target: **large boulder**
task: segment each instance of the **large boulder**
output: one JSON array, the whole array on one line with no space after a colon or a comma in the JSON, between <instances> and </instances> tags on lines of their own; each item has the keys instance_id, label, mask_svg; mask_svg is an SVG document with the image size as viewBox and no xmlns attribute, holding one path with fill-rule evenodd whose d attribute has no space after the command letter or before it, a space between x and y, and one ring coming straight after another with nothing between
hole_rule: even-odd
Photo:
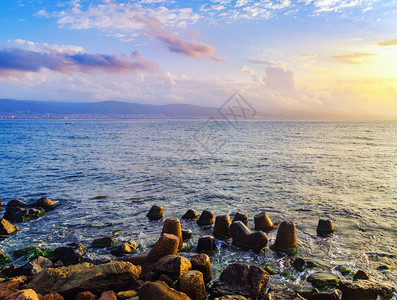
<instances>
[{"instance_id":1,"label":"large boulder","mask_svg":"<svg viewBox=\"0 0 397 300\"><path fill-rule=\"evenodd\" d=\"M107 236L109 237L106 237L98 238L92 241L92 247L96 248L100 248L111 247L114 243L117 240L113 237Z\"/></svg>"},{"instance_id":2,"label":"large boulder","mask_svg":"<svg viewBox=\"0 0 397 300\"><path fill-rule=\"evenodd\" d=\"M42 256L38 256L37 258L27 263L23 266L20 268L23 270L23 274L26 275L34 275L45 269L52 267L53 265L52 261Z\"/></svg>"},{"instance_id":3,"label":"large boulder","mask_svg":"<svg viewBox=\"0 0 397 300\"><path fill-rule=\"evenodd\" d=\"M268 231L272 230L275 226L266 213L267 212L262 212L254 216L255 231L256 230L257 231L263 230L261 231Z\"/></svg>"},{"instance_id":4,"label":"large boulder","mask_svg":"<svg viewBox=\"0 0 397 300\"><path fill-rule=\"evenodd\" d=\"M230 236L230 230L231 220L229 215L224 215L220 216L217 216L215 220L215 223L213 231L213 235L219 238L226 238Z\"/></svg>"},{"instance_id":5,"label":"large boulder","mask_svg":"<svg viewBox=\"0 0 397 300\"><path fill-rule=\"evenodd\" d=\"M7 206L6 211L4 214L4 218L15 222L23 222L39 218L45 214L45 210L42 208L26 208L18 206Z\"/></svg>"},{"instance_id":6,"label":"large boulder","mask_svg":"<svg viewBox=\"0 0 397 300\"><path fill-rule=\"evenodd\" d=\"M154 282L147 282L142 286L138 290L139 300L153 300L157 299L166 300L190 300L190 298L184 293L177 291L174 289L170 288L167 284L162 281L158 281Z\"/></svg>"},{"instance_id":7,"label":"large boulder","mask_svg":"<svg viewBox=\"0 0 397 300\"><path fill-rule=\"evenodd\" d=\"M112 289L119 290L129 285L138 279L141 274L141 268L135 266L128 262L121 262L113 261L106 264L96 265L85 263L64 267L47 269L34 276L28 287L42 294L46 294L55 291L59 293L75 293L85 291L91 291L99 293Z\"/></svg>"},{"instance_id":8,"label":"large boulder","mask_svg":"<svg viewBox=\"0 0 397 300\"><path fill-rule=\"evenodd\" d=\"M189 271L184 274L180 279L179 284L179 288L181 292L183 292L193 300L204 300L206 297L206 292L205 285L203 277L203 275L200 271L194 270L193 271Z\"/></svg>"},{"instance_id":9,"label":"large boulder","mask_svg":"<svg viewBox=\"0 0 397 300\"><path fill-rule=\"evenodd\" d=\"M296 235L295 230L295 225L293 222L289 221L283 221L280 225L277 234L275 243L270 247L273 250L282 252L291 255L296 253L298 247Z\"/></svg>"},{"instance_id":10,"label":"large boulder","mask_svg":"<svg viewBox=\"0 0 397 300\"><path fill-rule=\"evenodd\" d=\"M176 255L178 250L179 242L179 237L176 236L172 234L164 233L163 233L147 255L146 257L146 261L149 262L154 262L158 261L161 257L163 257L167 255Z\"/></svg>"},{"instance_id":11,"label":"large boulder","mask_svg":"<svg viewBox=\"0 0 397 300\"><path fill-rule=\"evenodd\" d=\"M7 300L39 300L37 293L34 290L30 289L25 289L14 293L14 294L9 295L6 299Z\"/></svg>"},{"instance_id":12,"label":"large boulder","mask_svg":"<svg viewBox=\"0 0 397 300\"><path fill-rule=\"evenodd\" d=\"M20 276L22 277L14 278L0 282L0 300L2 300L13 294L18 291L21 284L25 282L26 278L26 276Z\"/></svg>"},{"instance_id":13,"label":"large boulder","mask_svg":"<svg viewBox=\"0 0 397 300\"><path fill-rule=\"evenodd\" d=\"M179 279L182 275L189 271L192 267L192 265L190 261L186 258L178 255L168 255L164 257L163 257L157 262L155 267L157 276L161 276L159 275L164 274L166 275L174 281Z\"/></svg>"},{"instance_id":14,"label":"large boulder","mask_svg":"<svg viewBox=\"0 0 397 300\"><path fill-rule=\"evenodd\" d=\"M126 242L125 242L118 246L113 248L111 251L112 254L116 256L121 256L134 252L138 248L138 244L135 242L136 241L132 239Z\"/></svg>"},{"instance_id":15,"label":"large boulder","mask_svg":"<svg viewBox=\"0 0 397 300\"><path fill-rule=\"evenodd\" d=\"M192 209L189 209L182 217L182 218L187 219L193 219L198 217L198 213Z\"/></svg>"},{"instance_id":16,"label":"large boulder","mask_svg":"<svg viewBox=\"0 0 397 300\"><path fill-rule=\"evenodd\" d=\"M335 286L339 283L339 279L337 275L331 273L323 272L317 272L310 275L307 280L311 283L317 288L323 288L327 286Z\"/></svg>"},{"instance_id":17,"label":"large boulder","mask_svg":"<svg viewBox=\"0 0 397 300\"><path fill-rule=\"evenodd\" d=\"M207 282L211 279L212 275L212 270L209 256L207 254L201 253L193 256L190 260L190 261L192 265L192 269L200 271L203 275L204 281Z\"/></svg>"},{"instance_id":18,"label":"large boulder","mask_svg":"<svg viewBox=\"0 0 397 300\"><path fill-rule=\"evenodd\" d=\"M18 199L14 199L8 202L6 207L26 207L27 205L27 203Z\"/></svg>"},{"instance_id":19,"label":"large boulder","mask_svg":"<svg viewBox=\"0 0 397 300\"><path fill-rule=\"evenodd\" d=\"M201 253L213 254L218 252L218 248L217 248L215 240L213 236L206 235L199 238L197 247L196 252Z\"/></svg>"},{"instance_id":20,"label":"large boulder","mask_svg":"<svg viewBox=\"0 0 397 300\"><path fill-rule=\"evenodd\" d=\"M244 263L233 263L226 268L221 274L219 281L215 282L211 288L210 292L212 297L219 297L227 295L241 295L248 298L256 299L265 289L269 280L269 276L267 272L256 266L250 266Z\"/></svg>"},{"instance_id":21,"label":"large boulder","mask_svg":"<svg viewBox=\"0 0 397 300\"><path fill-rule=\"evenodd\" d=\"M37 207L41 207L42 208L47 212L53 209L57 206L57 204L48 198L44 197L37 200L36 205Z\"/></svg>"},{"instance_id":22,"label":"large boulder","mask_svg":"<svg viewBox=\"0 0 397 300\"><path fill-rule=\"evenodd\" d=\"M368 300L387 299L391 299L394 292L394 290L392 286L381 283L376 282L369 280L359 280L355 281L347 280L340 280L338 287L342 292L342 300Z\"/></svg>"},{"instance_id":23,"label":"large boulder","mask_svg":"<svg viewBox=\"0 0 397 300\"><path fill-rule=\"evenodd\" d=\"M232 221L232 223L237 222L235 221L240 221L244 223L245 225L248 224L248 217L247 213L243 213L237 212L234 217Z\"/></svg>"},{"instance_id":24,"label":"large boulder","mask_svg":"<svg viewBox=\"0 0 397 300\"><path fill-rule=\"evenodd\" d=\"M317 234L321 236L327 236L333 233L334 231L334 226L332 220L326 219L320 219L318 223L317 230Z\"/></svg>"},{"instance_id":25,"label":"large boulder","mask_svg":"<svg viewBox=\"0 0 397 300\"><path fill-rule=\"evenodd\" d=\"M272 285L269 289L268 293L260 298L260 300L303 300L306 299L296 293L292 290L285 286L276 285Z\"/></svg>"},{"instance_id":26,"label":"large boulder","mask_svg":"<svg viewBox=\"0 0 397 300\"><path fill-rule=\"evenodd\" d=\"M204 225L210 225L214 223L214 213L208 210L204 210L201 214L199 218L196 223L199 225L203 226Z\"/></svg>"},{"instance_id":27,"label":"large boulder","mask_svg":"<svg viewBox=\"0 0 397 300\"><path fill-rule=\"evenodd\" d=\"M52 293L44 295L44 296L42 300L64 300L64 298L59 294L55 292L52 292Z\"/></svg>"},{"instance_id":28,"label":"large boulder","mask_svg":"<svg viewBox=\"0 0 397 300\"><path fill-rule=\"evenodd\" d=\"M80 243L69 243L68 246L56 248L53 254L52 259L54 262L61 261L64 266L66 266L80 263L81 262L81 258L86 252L86 250L84 246Z\"/></svg>"},{"instance_id":29,"label":"large boulder","mask_svg":"<svg viewBox=\"0 0 397 300\"><path fill-rule=\"evenodd\" d=\"M157 205L153 205L147 214L147 217L151 220L157 220L162 218L163 214L163 207Z\"/></svg>"},{"instance_id":30,"label":"large boulder","mask_svg":"<svg viewBox=\"0 0 397 300\"><path fill-rule=\"evenodd\" d=\"M260 231L251 232L241 221L236 221L231 224L230 229L232 238L234 244L240 247L251 249L258 252L265 248L269 240L267 236L264 232Z\"/></svg>"},{"instance_id":31,"label":"large boulder","mask_svg":"<svg viewBox=\"0 0 397 300\"><path fill-rule=\"evenodd\" d=\"M0 235L9 235L18 230L20 229L16 226L12 224L7 220L3 218L0 222Z\"/></svg>"},{"instance_id":32,"label":"large boulder","mask_svg":"<svg viewBox=\"0 0 397 300\"><path fill-rule=\"evenodd\" d=\"M181 225L180 220L176 218L167 218L164 222L162 232L163 233L173 234L179 238L179 244L178 248L181 249L183 245L183 241Z\"/></svg>"}]
</instances>

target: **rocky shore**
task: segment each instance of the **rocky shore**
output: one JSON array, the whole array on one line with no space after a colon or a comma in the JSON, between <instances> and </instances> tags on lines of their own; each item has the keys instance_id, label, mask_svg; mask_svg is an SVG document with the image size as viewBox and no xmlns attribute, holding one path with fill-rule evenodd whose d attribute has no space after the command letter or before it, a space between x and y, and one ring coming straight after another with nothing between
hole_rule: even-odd
<instances>
[{"instance_id":1,"label":"rocky shore","mask_svg":"<svg viewBox=\"0 0 397 300\"><path fill-rule=\"evenodd\" d=\"M115 237L106 236L93 240L90 247L103 249L111 254L113 259L98 256L93 258L87 252L87 246L80 243L72 243L50 250L32 246L15 251L8 257L0 250L0 300L19 300L30 299L59 300L63 299L92 300L99 299L104 300L129 299L133 300L182 299L202 300L207 299L244 299L279 300L300 299L319 300L323 299L362 300L391 299L395 291L391 285L373 280L364 270L355 272L342 268L338 274L327 272L315 263L299 256L299 244L295 232L295 224L290 221L284 221L279 224L273 223L265 212L259 212L253 218L255 225L255 232L246 227L250 216L239 211L232 220L228 215L215 216L213 212L205 210L200 214L190 208L181 218L197 221L197 226L206 226L213 229L212 235L199 236L196 247L191 247L192 231L182 229L180 220L176 216L162 220L164 208L154 205L147 214L148 222L162 222L162 230L158 232L158 241L145 253L136 254L139 244L133 239L119 243ZM218 251L217 240L229 243L246 251L276 251L280 257L288 256L297 271L302 272L308 269L313 271L306 281L313 286L308 290L292 290L286 286L269 283L271 276L279 275L280 271L268 265L251 265L242 262L229 264L222 271L219 278L212 276L211 256ZM27 222L40 217L58 207L56 203L47 198L43 198L28 203L15 199L7 203L3 217L0 222L0 237L6 239L13 234L23 234L14 223ZM335 229L332 220L319 220L317 228L313 229L321 239L332 235ZM276 241L270 246L267 233L277 229ZM388 265L380 266L387 271ZM285 271L283 276L288 276Z\"/></svg>"}]
</instances>

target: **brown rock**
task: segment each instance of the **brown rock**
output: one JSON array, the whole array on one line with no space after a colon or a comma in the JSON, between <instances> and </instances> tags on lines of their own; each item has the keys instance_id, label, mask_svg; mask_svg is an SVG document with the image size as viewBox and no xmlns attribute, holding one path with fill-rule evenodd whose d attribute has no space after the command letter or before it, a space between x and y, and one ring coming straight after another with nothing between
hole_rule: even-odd
<instances>
[{"instance_id":1,"label":"brown rock","mask_svg":"<svg viewBox=\"0 0 397 300\"><path fill-rule=\"evenodd\" d=\"M99 299L97 300L117 300L117 296L115 292L113 290L110 290L106 291L102 292L102 293Z\"/></svg>"},{"instance_id":2,"label":"brown rock","mask_svg":"<svg viewBox=\"0 0 397 300\"><path fill-rule=\"evenodd\" d=\"M394 290L392 286L376 282L369 280L359 280L355 281L347 280L340 280L338 287L342 292L342 300L377 300L378 298L383 299L390 299L393 294Z\"/></svg>"},{"instance_id":3,"label":"brown rock","mask_svg":"<svg viewBox=\"0 0 397 300\"><path fill-rule=\"evenodd\" d=\"M209 256L203 253L201 253L193 256L190 261L192 265L192 269L200 271L203 275L204 281L207 282L211 279L212 275L212 272L210 260Z\"/></svg>"},{"instance_id":4,"label":"brown rock","mask_svg":"<svg viewBox=\"0 0 397 300\"><path fill-rule=\"evenodd\" d=\"M5 300L39 300L38 297L38 296L34 290L30 289L25 289L20 291L19 291L8 296Z\"/></svg>"},{"instance_id":5,"label":"brown rock","mask_svg":"<svg viewBox=\"0 0 397 300\"><path fill-rule=\"evenodd\" d=\"M223 216L217 216L215 220L215 223L213 233L214 236L222 238L226 238L230 236L230 229L231 221L230 216L226 215L221 215Z\"/></svg>"},{"instance_id":6,"label":"brown rock","mask_svg":"<svg viewBox=\"0 0 397 300\"><path fill-rule=\"evenodd\" d=\"M168 276L165 274L161 274L158 279L160 281L161 281L165 282L168 286L172 287L174 285L174 281Z\"/></svg>"},{"instance_id":7,"label":"brown rock","mask_svg":"<svg viewBox=\"0 0 397 300\"><path fill-rule=\"evenodd\" d=\"M38 207L42 207L45 211L49 211L55 208L56 207L56 203L50 200L49 198L44 197L38 200L37 199L36 206Z\"/></svg>"},{"instance_id":8,"label":"brown rock","mask_svg":"<svg viewBox=\"0 0 397 300\"><path fill-rule=\"evenodd\" d=\"M83 291L85 292L80 292L76 295L75 300L96 300L98 297L92 293L88 291Z\"/></svg>"},{"instance_id":9,"label":"brown rock","mask_svg":"<svg viewBox=\"0 0 397 300\"><path fill-rule=\"evenodd\" d=\"M43 298L43 300L64 300L64 298L62 296L55 292L48 294L46 294Z\"/></svg>"},{"instance_id":10,"label":"brown rock","mask_svg":"<svg viewBox=\"0 0 397 300\"><path fill-rule=\"evenodd\" d=\"M140 300L155 300L159 299L164 300L189 300L190 298L185 294L169 287L168 285L161 281L157 281L155 282L147 282L137 291Z\"/></svg>"},{"instance_id":11,"label":"brown rock","mask_svg":"<svg viewBox=\"0 0 397 300\"><path fill-rule=\"evenodd\" d=\"M182 235L183 241L192 239L192 231L190 230L182 230Z\"/></svg>"},{"instance_id":12,"label":"brown rock","mask_svg":"<svg viewBox=\"0 0 397 300\"><path fill-rule=\"evenodd\" d=\"M195 211L191 209L189 209L182 217L182 218L187 219L191 219L196 218L198 217L198 213Z\"/></svg>"},{"instance_id":13,"label":"brown rock","mask_svg":"<svg viewBox=\"0 0 397 300\"><path fill-rule=\"evenodd\" d=\"M137 296L137 292L134 290L129 290L125 291L119 291L121 292L117 293L117 297L121 299L127 299Z\"/></svg>"},{"instance_id":14,"label":"brown rock","mask_svg":"<svg viewBox=\"0 0 397 300\"><path fill-rule=\"evenodd\" d=\"M156 273L159 277L160 274L165 274L170 277L173 281L177 280L184 274L190 270L192 266L190 262L187 258L177 255L167 255L158 260L155 267L156 267Z\"/></svg>"},{"instance_id":15,"label":"brown rock","mask_svg":"<svg viewBox=\"0 0 397 300\"><path fill-rule=\"evenodd\" d=\"M148 218L152 220L157 220L162 218L163 214L163 207L155 205L153 205L149 211L147 215Z\"/></svg>"},{"instance_id":16,"label":"brown rock","mask_svg":"<svg viewBox=\"0 0 397 300\"><path fill-rule=\"evenodd\" d=\"M183 292L193 300L204 300L206 297L206 291L204 282L203 275L200 271L194 270L190 271L189 271L183 275L180 279L179 284L180 282L180 291Z\"/></svg>"},{"instance_id":17,"label":"brown rock","mask_svg":"<svg viewBox=\"0 0 397 300\"><path fill-rule=\"evenodd\" d=\"M297 294L292 290L285 286L276 285L272 285L269 290L267 294L260 298L262 300L303 300L306 299Z\"/></svg>"},{"instance_id":18,"label":"brown rock","mask_svg":"<svg viewBox=\"0 0 397 300\"><path fill-rule=\"evenodd\" d=\"M341 300L342 298L342 292L339 290L335 289L335 290L328 292L319 292L313 295L310 299L311 300Z\"/></svg>"},{"instance_id":19,"label":"brown rock","mask_svg":"<svg viewBox=\"0 0 397 300\"><path fill-rule=\"evenodd\" d=\"M254 251L258 252L265 248L268 242L268 237L264 232L260 231L251 232L241 221L236 221L231 224L230 228L231 234L233 241L233 243L241 247L254 250Z\"/></svg>"},{"instance_id":20,"label":"brown rock","mask_svg":"<svg viewBox=\"0 0 397 300\"><path fill-rule=\"evenodd\" d=\"M15 279L16 278L14 278L0 282L0 299L2 300L6 298L10 295L15 293L19 290L19 286L26 280L26 276Z\"/></svg>"},{"instance_id":21,"label":"brown rock","mask_svg":"<svg viewBox=\"0 0 397 300\"><path fill-rule=\"evenodd\" d=\"M112 246L116 240L114 237L102 237L104 238L100 238L93 240L92 245L92 247L99 248L103 248Z\"/></svg>"},{"instance_id":22,"label":"brown rock","mask_svg":"<svg viewBox=\"0 0 397 300\"><path fill-rule=\"evenodd\" d=\"M241 221L242 222L246 225L248 222L248 215L245 213L243 213L237 212L234 217L232 223L233 223L237 221Z\"/></svg>"},{"instance_id":23,"label":"brown rock","mask_svg":"<svg viewBox=\"0 0 397 300\"><path fill-rule=\"evenodd\" d=\"M274 228L275 226L266 213L267 212L262 212L254 216L254 218L255 230L258 231L262 230L263 231L268 231Z\"/></svg>"},{"instance_id":24,"label":"brown rock","mask_svg":"<svg viewBox=\"0 0 397 300\"><path fill-rule=\"evenodd\" d=\"M172 234L163 233L148 254L147 253L146 260L148 262L155 262L161 258L167 255L176 255L178 250L179 242L180 238Z\"/></svg>"},{"instance_id":25,"label":"brown rock","mask_svg":"<svg viewBox=\"0 0 397 300\"><path fill-rule=\"evenodd\" d=\"M295 225L293 222L289 221L283 221L280 225L277 234L275 243L270 248L276 251L280 251L286 253L290 255L296 253L298 246L295 231Z\"/></svg>"},{"instance_id":26,"label":"brown rock","mask_svg":"<svg viewBox=\"0 0 397 300\"><path fill-rule=\"evenodd\" d=\"M218 252L214 237L207 235L199 238L196 252L200 253L213 254Z\"/></svg>"},{"instance_id":27,"label":"brown rock","mask_svg":"<svg viewBox=\"0 0 397 300\"><path fill-rule=\"evenodd\" d=\"M125 242L111 250L111 253L116 256L122 256L126 254L128 254L135 251L138 247L138 245L135 241L135 240L132 239L127 242Z\"/></svg>"},{"instance_id":28,"label":"brown rock","mask_svg":"<svg viewBox=\"0 0 397 300\"><path fill-rule=\"evenodd\" d=\"M52 260L55 262L60 261L62 261L63 265L66 266L80 263L81 259L81 258L85 253L86 255L86 250L84 246L80 243L70 243L72 244L68 244L68 246L64 247L59 247L54 250L53 256Z\"/></svg>"},{"instance_id":29,"label":"brown rock","mask_svg":"<svg viewBox=\"0 0 397 300\"><path fill-rule=\"evenodd\" d=\"M10 222L3 218L0 222L0 235L8 235L18 230L20 229L16 226L10 223Z\"/></svg>"},{"instance_id":30,"label":"brown rock","mask_svg":"<svg viewBox=\"0 0 397 300\"><path fill-rule=\"evenodd\" d=\"M318 223L317 230L317 234L321 236L326 236L334 232L334 228L332 220L328 220L320 219Z\"/></svg>"},{"instance_id":31,"label":"brown rock","mask_svg":"<svg viewBox=\"0 0 397 300\"><path fill-rule=\"evenodd\" d=\"M370 279L370 275L364 271L362 270L360 270L356 272L353 278L355 280L368 280Z\"/></svg>"},{"instance_id":32,"label":"brown rock","mask_svg":"<svg viewBox=\"0 0 397 300\"><path fill-rule=\"evenodd\" d=\"M178 248L181 249L183 245L182 231L181 227L180 220L176 218L167 218L164 222L162 232L163 233L173 234L179 238L179 244Z\"/></svg>"},{"instance_id":33,"label":"brown rock","mask_svg":"<svg viewBox=\"0 0 397 300\"><path fill-rule=\"evenodd\" d=\"M214 213L210 211L206 210L204 210L201 214L198 220L197 219L197 224L200 225L210 225L214 223Z\"/></svg>"},{"instance_id":34,"label":"brown rock","mask_svg":"<svg viewBox=\"0 0 397 300\"><path fill-rule=\"evenodd\" d=\"M240 295L225 295L227 296L222 296L218 298L213 299L215 300L248 300L247 298Z\"/></svg>"},{"instance_id":35,"label":"brown rock","mask_svg":"<svg viewBox=\"0 0 397 300\"><path fill-rule=\"evenodd\" d=\"M147 254L139 254L141 255L136 255L125 258L125 260L130 262L135 265L140 265L140 266L144 265L147 261L146 256L147 258Z\"/></svg>"},{"instance_id":36,"label":"brown rock","mask_svg":"<svg viewBox=\"0 0 397 300\"><path fill-rule=\"evenodd\" d=\"M9 201L7 205L7 207L26 207L27 205L27 203L22 201L18 199L14 199L10 201Z\"/></svg>"},{"instance_id":37,"label":"brown rock","mask_svg":"<svg viewBox=\"0 0 397 300\"><path fill-rule=\"evenodd\" d=\"M99 293L111 289L121 289L137 280L141 274L141 268L135 266L128 262L121 262L113 261L108 263L99 265L94 265L86 263L57 268L50 268L43 271L34 276L33 280L28 284L28 288L31 288L43 294L49 293L55 291L61 293L66 293L84 291L90 290Z\"/></svg>"}]
</instances>

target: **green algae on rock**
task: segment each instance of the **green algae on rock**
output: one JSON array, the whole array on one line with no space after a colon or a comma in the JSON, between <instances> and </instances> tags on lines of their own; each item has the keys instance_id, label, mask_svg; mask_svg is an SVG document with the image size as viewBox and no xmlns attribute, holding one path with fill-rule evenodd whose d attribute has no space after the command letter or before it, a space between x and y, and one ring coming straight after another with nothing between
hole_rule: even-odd
<instances>
[{"instance_id":1,"label":"green algae on rock","mask_svg":"<svg viewBox=\"0 0 397 300\"><path fill-rule=\"evenodd\" d=\"M339 282L339 278L335 275L331 273L320 272L316 272L316 273L310 275L307 280L311 283L316 287L319 288L323 288L327 286L336 286Z\"/></svg>"}]
</instances>

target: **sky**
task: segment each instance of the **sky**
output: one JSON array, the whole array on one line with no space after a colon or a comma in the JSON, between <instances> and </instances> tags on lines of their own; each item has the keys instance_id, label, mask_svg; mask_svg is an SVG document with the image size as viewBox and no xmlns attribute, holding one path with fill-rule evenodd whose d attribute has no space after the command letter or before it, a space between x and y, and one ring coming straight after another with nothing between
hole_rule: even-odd
<instances>
[{"instance_id":1,"label":"sky","mask_svg":"<svg viewBox=\"0 0 397 300\"><path fill-rule=\"evenodd\" d=\"M309 119L397 119L397 0L266 0L262 1L240 0L179 1L167 0L97 0L93 1L16 0L0 2L0 98L31 100L85 102L112 100L152 104L180 103L219 107L237 91L258 111L278 116Z\"/></svg>"}]
</instances>

